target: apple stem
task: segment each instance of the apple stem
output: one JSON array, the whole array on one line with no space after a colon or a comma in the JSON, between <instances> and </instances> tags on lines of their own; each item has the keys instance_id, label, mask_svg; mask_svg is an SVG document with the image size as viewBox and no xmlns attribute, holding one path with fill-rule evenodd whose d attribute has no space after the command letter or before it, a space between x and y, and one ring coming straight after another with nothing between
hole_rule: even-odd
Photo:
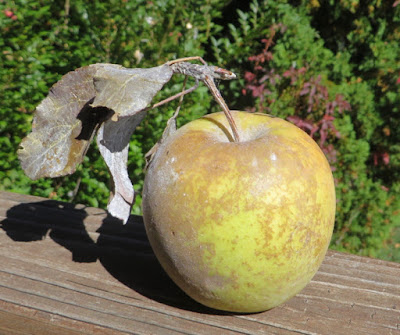
<instances>
[{"instance_id":1,"label":"apple stem","mask_svg":"<svg viewBox=\"0 0 400 335\"><path fill-rule=\"evenodd\" d=\"M240 142L240 138L237 126L235 121L230 110L222 96L220 92L217 88L212 77L206 76L203 82L205 83L211 92L215 99L221 107L228 121L232 131L234 142Z\"/></svg>"},{"instance_id":2,"label":"apple stem","mask_svg":"<svg viewBox=\"0 0 400 335\"><path fill-rule=\"evenodd\" d=\"M231 80L236 78L236 75L231 71L215 66L208 66L204 59L198 56L188 57L171 61L167 63L175 73L179 73L193 77L196 81L196 85L193 87L197 87L199 81L202 81L209 89L215 99L222 109L229 123L233 136L234 142L240 142L239 132L234 119L230 110L214 82L214 79ZM193 64L185 62L189 60L198 60L204 65Z\"/></svg>"},{"instance_id":3,"label":"apple stem","mask_svg":"<svg viewBox=\"0 0 400 335\"><path fill-rule=\"evenodd\" d=\"M222 109L229 123L233 136L234 142L240 142L239 132L234 119L230 110L214 82L214 79L229 80L235 79L236 75L231 71L215 66L208 66L204 59L198 56L193 56L179 59L167 62L166 64L169 65L174 73L178 73L193 77L196 81L194 86L157 103L145 109L145 111L158 107L175 99L180 97L181 98L185 95L195 90L199 86L199 81L202 81L209 89L215 99ZM203 64L201 65L185 62L189 60L197 60Z\"/></svg>"}]
</instances>

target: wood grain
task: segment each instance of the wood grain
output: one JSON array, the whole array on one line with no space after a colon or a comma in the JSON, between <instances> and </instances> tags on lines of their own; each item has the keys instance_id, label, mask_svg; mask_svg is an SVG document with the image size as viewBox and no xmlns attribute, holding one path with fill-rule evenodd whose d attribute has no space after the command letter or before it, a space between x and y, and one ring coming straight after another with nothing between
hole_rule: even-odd
<instances>
[{"instance_id":1,"label":"wood grain","mask_svg":"<svg viewBox=\"0 0 400 335\"><path fill-rule=\"evenodd\" d=\"M104 210L53 201L41 198L5 192L0 193L0 334L68 334L241 334L400 334L400 264L330 251L312 282L298 295L279 307L263 313L243 315L219 312L199 305L179 290L160 267L148 243L141 217L133 216L125 226L109 217Z\"/></svg>"}]
</instances>

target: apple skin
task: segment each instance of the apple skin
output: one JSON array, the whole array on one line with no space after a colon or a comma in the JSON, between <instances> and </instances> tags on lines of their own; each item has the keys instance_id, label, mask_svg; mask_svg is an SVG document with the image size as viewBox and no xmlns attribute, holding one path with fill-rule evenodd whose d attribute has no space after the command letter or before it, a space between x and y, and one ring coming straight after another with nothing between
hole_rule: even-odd
<instances>
[{"instance_id":1,"label":"apple skin","mask_svg":"<svg viewBox=\"0 0 400 335\"><path fill-rule=\"evenodd\" d=\"M282 119L260 114L232 111L241 138L241 142L233 142L227 121L223 113L211 114L187 124L171 135L159 148L149 168L145 179L143 198L143 215L147 234L151 245L161 265L176 284L193 299L211 308L233 312L248 313L265 311L281 304L301 291L309 282L317 271L324 258L331 239L335 216L335 187L330 167L324 155L316 143L304 132L294 125Z\"/></svg>"}]
</instances>

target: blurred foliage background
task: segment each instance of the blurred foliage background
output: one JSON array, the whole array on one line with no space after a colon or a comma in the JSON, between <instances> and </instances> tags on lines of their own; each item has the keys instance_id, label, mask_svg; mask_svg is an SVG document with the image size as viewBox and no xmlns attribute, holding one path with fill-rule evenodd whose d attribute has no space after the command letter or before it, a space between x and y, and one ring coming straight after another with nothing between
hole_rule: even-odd
<instances>
[{"instance_id":1,"label":"blurred foliage background","mask_svg":"<svg viewBox=\"0 0 400 335\"><path fill-rule=\"evenodd\" d=\"M30 131L34 109L47 94L50 87L66 73L79 67L98 62L118 63L126 67L152 67L173 59L189 56L201 56L208 61L236 72L239 80L219 84L230 108L270 113L289 120L308 132L319 144L329 160L335 177L337 196L337 217L331 248L400 262L400 1L365 0L322 1L254 0L249 2L236 0L112 0L108 1L58 0L20 0L16 1L0 0L0 189L105 208L107 204L109 176L106 168L93 143L84 162L72 176L33 181L26 177L20 167L16 152L21 139ZM177 105L173 102L149 113L132 137L129 164L130 175L138 195L132 212L140 215L141 191L144 175L144 155L160 137L167 121ZM179 120L181 124L219 109L203 84L196 91L185 97ZM153 101L158 101L179 92L182 88L183 76L175 75Z\"/></svg>"}]
</instances>

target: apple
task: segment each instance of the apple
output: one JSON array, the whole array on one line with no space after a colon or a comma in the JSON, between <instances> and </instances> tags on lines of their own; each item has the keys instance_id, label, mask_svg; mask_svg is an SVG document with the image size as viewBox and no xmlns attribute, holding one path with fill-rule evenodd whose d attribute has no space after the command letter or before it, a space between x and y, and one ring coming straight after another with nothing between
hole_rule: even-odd
<instances>
[{"instance_id":1,"label":"apple","mask_svg":"<svg viewBox=\"0 0 400 335\"><path fill-rule=\"evenodd\" d=\"M326 253L332 234L335 215L335 187L330 167L323 153L311 137L294 125L282 119L262 114L232 111L240 138L239 142L234 142L226 116L222 113L210 114L183 126L165 140L159 147L150 165L145 178L143 197L143 217L149 241L161 265L176 284L193 299L211 308L235 312L258 312L270 309L288 300L304 288L316 273Z\"/></svg>"}]
</instances>

